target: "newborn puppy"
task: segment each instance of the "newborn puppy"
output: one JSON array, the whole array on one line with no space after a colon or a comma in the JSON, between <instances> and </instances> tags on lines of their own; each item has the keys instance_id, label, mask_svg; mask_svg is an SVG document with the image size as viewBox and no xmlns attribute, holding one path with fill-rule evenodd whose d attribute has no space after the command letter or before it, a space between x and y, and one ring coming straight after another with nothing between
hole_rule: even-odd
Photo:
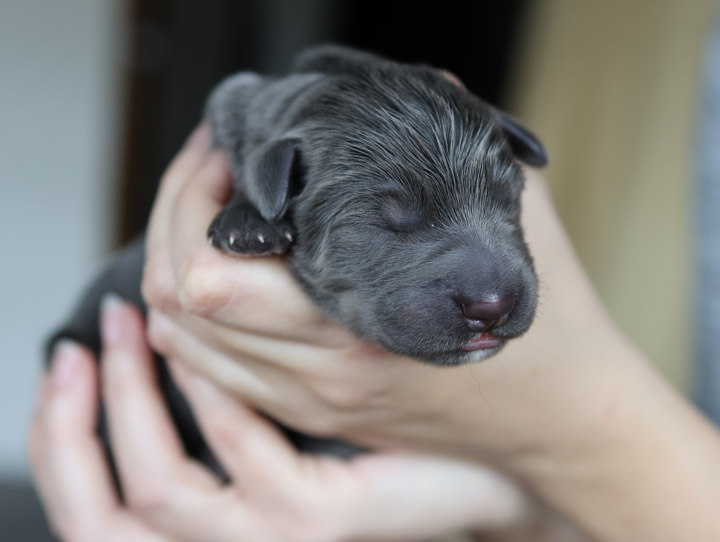
<instances>
[{"instance_id":1,"label":"newborn puppy","mask_svg":"<svg viewBox=\"0 0 720 542\"><path fill-rule=\"evenodd\" d=\"M398 64L364 53L336 47L320 47L300 55L293 75L277 79L244 73L229 78L211 95L208 112L216 144L228 151L235 183L235 196L209 228L209 240L227 253L259 254L290 252L290 268L307 293L326 313L361 336L394 352L437 364L455 364L482 359L497 352L507 340L528 330L536 308L537 281L519 223L522 176L516 158L532 165L544 165L547 158L538 140L514 121L477 98L431 67Z\"/></svg>"},{"instance_id":2,"label":"newborn puppy","mask_svg":"<svg viewBox=\"0 0 720 542\"><path fill-rule=\"evenodd\" d=\"M435 364L452 365L487 358L529 328L536 309L537 281L520 225L520 196L524 181L518 161L543 167L548 159L540 142L514 120L475 97L433 67L398 64L366 53L333 46L310 49L298 57L293 72L285 77L265 77L252 73L238 73L220 84L208 101L206 116L212 128L213 142L229 156L234 183L234 196L208 228L208 241L227 254L255 255L287 253L292 272L311 299L330 316L364 338L394 352ZM143 257L142 241L136 243L95 283L69 323L54 338L71 337L99 351L98 304L104 292L113 291L142 305L139 289ZM191 454L193 442L202 442L182 399L163 370L160 382Z\"/></svg>"}]
</instances>

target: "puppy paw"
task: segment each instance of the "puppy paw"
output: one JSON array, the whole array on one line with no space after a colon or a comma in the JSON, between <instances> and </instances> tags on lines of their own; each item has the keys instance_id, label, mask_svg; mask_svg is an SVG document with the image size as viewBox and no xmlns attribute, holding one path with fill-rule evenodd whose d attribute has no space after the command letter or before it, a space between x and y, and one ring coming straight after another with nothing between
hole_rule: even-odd
<instances>
[{"instance_id":1,"label":"puppy paw","mask_svg":"<svg viewBox=\"0 0 720 542\"><path fill-rule=\"evenodd\" d=\"M286 252L293 241L292 227L286 219L271 223L263 219L255 208L247 204L238 204L227 207L220 212L210 225L207 236L209 243L219 249L231 254L260 256L264 255L279 254Z\"/></svg>"}]
</instances>

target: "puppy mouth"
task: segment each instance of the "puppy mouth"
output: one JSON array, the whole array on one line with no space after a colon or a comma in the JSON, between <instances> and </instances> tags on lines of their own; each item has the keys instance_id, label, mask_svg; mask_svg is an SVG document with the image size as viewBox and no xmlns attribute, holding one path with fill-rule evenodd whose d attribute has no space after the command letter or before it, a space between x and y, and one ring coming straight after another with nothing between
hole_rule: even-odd
<instances>
[{"instance_id":1,"label":"puppy mouth","mask_svg":"<svg viewBox=\"0 0 720 542\"><path fill-rule=\"evenodd\" d=\"M501 345L504 341L503 339L487 332L484 332L474 338L459 349L466 352L472 352L480 350L487 350L495 348Z\"/></svg>"}]
</instances>

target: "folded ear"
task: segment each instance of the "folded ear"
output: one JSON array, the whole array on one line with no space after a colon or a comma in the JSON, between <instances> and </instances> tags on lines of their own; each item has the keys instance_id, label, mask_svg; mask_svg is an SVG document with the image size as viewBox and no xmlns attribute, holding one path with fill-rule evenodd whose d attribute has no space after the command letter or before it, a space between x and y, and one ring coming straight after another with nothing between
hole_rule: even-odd
<instances>
[{"instance_id":1,"label":"folded ear","mask_svg":"<svg viewBox=\"0 0 720 542\"><path fill-rule=\"evenodd\" d=\"M548 163L548 157L546 149L539 139L516 120L506 113L495 110L509 143L517 159L533 167L545 167Z\"/></svg>"},{"instance_id":2,"label":"folded ear","mask_svg":"<svg viewBox=\"0 0 720 542\"><path fill-rule=\"evenodd\" d=\"M287 138L274 141L259 148L249 161L247 175L245 181L245 186L249 200L253 203L263 218L269 221L274 221L282 217L287 210L291 194L299 174L299 140L291 138Z\"/></svg>"}]
</instances>

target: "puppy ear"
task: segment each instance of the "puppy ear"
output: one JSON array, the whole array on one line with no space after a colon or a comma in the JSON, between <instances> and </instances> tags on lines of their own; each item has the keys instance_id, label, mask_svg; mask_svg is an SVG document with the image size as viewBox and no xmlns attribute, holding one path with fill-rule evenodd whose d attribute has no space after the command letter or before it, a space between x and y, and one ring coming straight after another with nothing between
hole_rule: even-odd
<instances>
[{"instance_id":1,"label":"puppy ear","mask_svg":"<svg viewBox=\"0 0 720 542\"><path fill-rule=\"evenodd\" d=\"M390 63L390 61L374 54L356 50L349 47L334 45L322 45L307 49L298 55L293 65L293 71L297 73L317 72L332 75L338 75L364 72L373 67Z\"/></svg>"},{"instance_id":2,"label":"puppy ear","mask_svg":"<svg viewBox=\"0 0 720 542\"><path fill-rule=\"evenodd\" d=\"M496 111L496 113L515 156L521 161L533 167L545 167L548 163L548 157L546 149L539 139L516 120L509 115L500 111Z\"/></svg>"},{"instance_id":3,"label":"puppy ear","mask_svg":"<svg viewBox=\"0 0 720 542\"><path fill-rule=\"evenodd\" d=\"M249 161L249 169L245 184L248 198L256 207L264 219L271 221L281 218L287 210L293 188L298 176L299 160L299 140L291 138L287 138L274 141L260 148L253 160Z\"/></svg>"}]
</instances>

